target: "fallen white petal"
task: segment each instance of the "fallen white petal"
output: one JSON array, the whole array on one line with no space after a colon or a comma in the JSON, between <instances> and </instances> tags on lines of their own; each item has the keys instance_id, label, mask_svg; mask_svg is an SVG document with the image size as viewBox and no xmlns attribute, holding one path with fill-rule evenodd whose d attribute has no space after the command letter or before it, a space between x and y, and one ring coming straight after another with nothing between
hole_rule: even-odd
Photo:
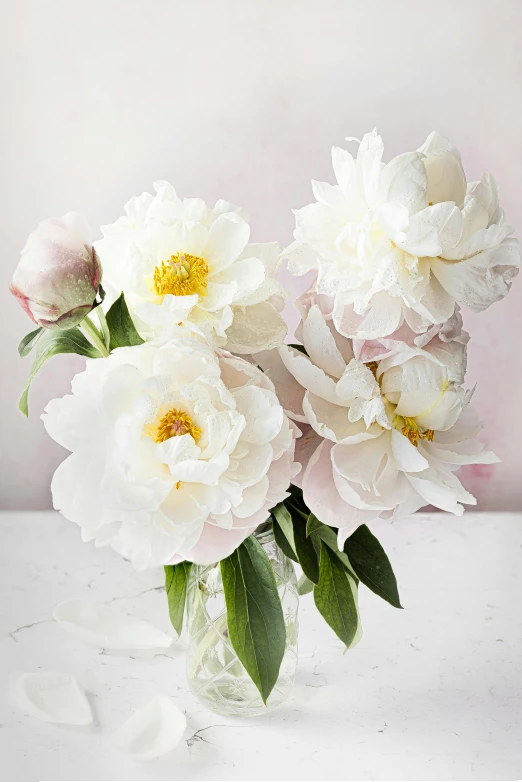
<instances>
[{"instance_id":1,"label":"fallen white petal","mask_svg":"<svg viewBox=\"0 0 522 782\"><path fill-rule=\"evenodd\" d=\"M54 618L62 627L83 640L104 649L115 650L133 650L168 649L172 643L172 637L164 633L146 621L126 615L109 606L89 603L81 599L73 599L59 604L54 610Z\"/></svg>"},{"instance_id":2,"label":"fallen white petal","mask_svg":"<svg viewBox=\"0 0 522 782\"><path fill-rule=\"evenodd\" d=\"M166 696L156 696L148 704L137 711L122 725L115 732L111 737L111 744L121 752L140 760L151 760L172 751L181 740L187 724L185 716L170 698Z\"/></svg>"},{"instance_id":3,"label":"fallen white petal","mask_svg":"<svg viewBox=\"0 0 522 782\"><path fill-rule=\"evenodd\" d=\"M12 679L10 689L11 699L27 714L47 722L85 726L92 724L93 720L91 709L87 699L74 676L64 673L28 673L18 675Z\"/></svg>"}]
</instances>

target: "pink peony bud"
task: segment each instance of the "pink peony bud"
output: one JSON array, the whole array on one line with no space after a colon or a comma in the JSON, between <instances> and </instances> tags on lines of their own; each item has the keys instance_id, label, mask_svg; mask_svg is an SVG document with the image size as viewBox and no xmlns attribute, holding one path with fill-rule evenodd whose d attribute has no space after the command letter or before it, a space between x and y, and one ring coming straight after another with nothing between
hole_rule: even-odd
<instances>
[{"instance_id":1,"label":"pink peony bud","mask_svg":"<svg viewBox=\"0 0 522 782\"><path fill-rule=\"evenodd\" d=\"M10 289L26 312L36 324L44 328L69 329L79 324L92 309L101 281L102 271L92 244L90 227L81 215L69 212L61 218L44 220L29 237L14 275Z\"/></svg>"}]
</instances>

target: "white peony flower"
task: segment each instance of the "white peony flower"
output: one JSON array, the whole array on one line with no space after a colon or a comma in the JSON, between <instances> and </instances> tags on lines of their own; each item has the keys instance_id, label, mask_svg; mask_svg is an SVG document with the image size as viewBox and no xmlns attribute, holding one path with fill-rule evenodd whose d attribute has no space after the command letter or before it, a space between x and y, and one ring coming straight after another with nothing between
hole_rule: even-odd
<instances>
[{"instance_id":1,"label":"white peony flower","mask_svg":"<svg viewBox=\"0 0 522 782\"><path fill-rule=\"evenodd\" d=\"M280 248L276 243L248 245L250 230L244 211L221 200L211 209L200 199L193 198L181 200L168 182L156 182L156 197L146 193L130 201L125 208L126 214L111 225L101 227L105 238L95 244L103 264L107 289L117 296L122 290L141 334L147 336L180 323L196 325L219 345L237 353L249 353L279 345L285 338L286 326L280 314L286 293L276 277L280 260Z\"/></svg>"},{"instance_id":2,"label":"white peony flower","mask_svg":"<svg viewBox=\"0 0 522 782\"><path fill-rule=\"evenodd\" d=\"M299 478L307 505L322 522L339 528L340 544L361 524L378 517L395 518L407 515L429 503L459 515L463 512L461 502L475 504L474 498L465 491L453 473L461 464L497 462L498 458L473 438L481 428L467 406L471 395L461 387L465 372L466 348L459 340L443 341L438 334L422 348L392 339L360 344L356 359L352 341L342 337L314 303L302 322L301 335L307 355L289 346L257 354L256 359L281 392L280 400L288 415L305 425L296 457L302 462L304 473Z\"/></svg>"},{"instance_id":3,"label":"white peony flower","mask_svg":"<svg viewBox=\"0 0 522 782\"><path fill-rule=\"evenodd\" d=\"M332 314L337 329L348 337L371 339L390 335L405 321L415 333L424 333L432 324L442 324L454 315L456 301L478 312L504 297L518 271L519 257L518 242L510 237L514 229L505 223L503 211L499 207L497 187L491 175L485 174L480 181L467 184L459 153L448 141L434 132L418 151L397 156L386 165L382 163L383 146L381 138L374 131L363 137L355 160L347 151L336 147L331 150L337 185L313 182L315 203L296 211L295 241L285 253L290 271L298 275L317 269L316 293L332 298Z\"/></svg>"},{"instance_id":4,"label":"white peony flower","mask_svg":"<svg viewBox=\"0 0 522 782\"><path fill-rule=\"evenodd\" d=\"M299 468L293 461L296 428L285 416L270 381L257 367L224 351L214 352L204 341L180 327L171 341L118 349L105 359L88 361L86 370L72 380L72 394L49 402L42 418L50 436L73 453L56 470L52 483L54 507L81 526L83 540L95 540L98 545L110 544L139 569L186 560L208 565L229 555L257 526L268 518L270 508L287 497L287 488Z\"/></svg>"}]
</instances>

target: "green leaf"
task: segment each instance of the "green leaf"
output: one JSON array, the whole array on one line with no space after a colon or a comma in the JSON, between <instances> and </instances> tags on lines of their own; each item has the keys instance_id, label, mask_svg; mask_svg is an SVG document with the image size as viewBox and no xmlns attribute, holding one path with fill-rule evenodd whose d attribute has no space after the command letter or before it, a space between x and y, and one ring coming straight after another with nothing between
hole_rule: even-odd
<instances>
[{"instance_id":1,"label":"green leaf","mask_svg":"<svg viewBox=\"0 0 522 782\"><path fill-rule=\"evenodd\" d=\"M338 559L325 543L321 541L320 569L319 580L314 589L314 600L317 608L325 620L348 648L358 640L359 618L356 597L356 588Z\"/></svg>"},{"instance_id":2,"label":"green leaf","mask_svg":"<svg viewBox=\"0 0 522 782\"><path fill-rule=\"evenodd\" d=\"M313 540L319 538L325 543L341 562L345 568L356 581L358 580L350 563L348 556L343 552L339 550L337 540L337 531L321 522L311 513L308 519L306 530L308 535Z\"/></svg>"},{"instance_id":3,"label":"green leaf","mask_svg":"<svg viewBox=\"0 0 522 782\"><path fill-rule=\"evenodd\" d=\"M306 531L306 519L298 512L292 513L295 547L298 560L306 576L316 584L319 578L319 551L313 539L307 536Z\"/></svg>"},{"instance_id":4,"label":"green leaf","mask_svg":"<svg viewBox=\"0 0 522 782\"><path fill-rule=\"evenodd\" d=\"M302 353L307 356L308 356L308 354L304 346L300 344L294 343L289 343L288 346Z\"/></svg>"},{"instance_id":5,"label":"green leaf","mask_svg":"<svg viewBox=\"0 0 522 782\"><path fill-rule=\"evenodd\" d=\"M344 550L348 556L352 566L360 580L372 591L395 607L402 608L400 601L396 579L390 562L378 539L373 535L366 525L362 525L345 541Z\"/></svg>"},{"instance_id":6,"label":"green leaf","mask_svg":"<svg viewBox=\"0 0 522 782\"><path fill-rule=\"evenodd\" d=\"M164 567L165 573L165 585L168 603L170 620L179 637L182 631L184 611L187 591L187 585L191 569L192 563L188 562L182 562L176 565L168 565Z\"/></svg>"},{"instance_id":7,"label":"green leaf","mask_svg":"<svg viewBox=\"0 0 522 782\"><path fill-rule=\"evenodd\" d=\"M36 375L45 363L54 355L72 353L91 358L101 358L99 351L89 343L77 327L69 330L46 330L44 335L37 341L35 355L26 386L19 401L19 409L24 415L28 416L28 394L30 386Z\"/></svg>"},{"instance_id":8,"label":"green leaf","mask_svg":"<svg viewBox=\"0 0 522 782\"><path fill-rule=\"evenodd\" d=\"M301 596L305 595L311 592L314 588L314 583L303 574L298 582L298 594Z\"/></svg>"},{"instance_id":9,"label":"green leaf","mask_svg":"<svg viewBox=\"0 0 522 782\"><path fill-rule=\"evenodd\" d=\"M227 611L229 637L236 654L259 691L265 704L277 680L285 648L286 632L282 608L273 571L269 559L258 541L251 535L228 558L221 560L221 571Z\"/></svg>"},{"instance_id":10,"label":"green leaf","mask_svg":"<svg viewBox=\"0 0 522 782\"><path fill-rule=\"evenodd\" d=\"M21 358L26 357L33 348L40 337L44 331L43 327L40 327L35 330L27 334L20 342L18 347L18 351Z\"/></svg>"},{"instance_id":11,"label":"green leaf","mask_svg":"<svg viewBox=\"0 0 522 782\"><path fill-rule=\"evenodd\" d=\"M277 544L281 549L285 555L296 562L298 562L297 552L296 551L292 518L290 513L283 503L280 503L272 509L274 536Z\"/></svg>"},{"instance_id":12,"label":"green leaf","mask_svg":"<svg viewBox=\"0 0 522 782\"><path fill-rule=\"evenodd\" d=\"M118 299L114 302L106 314L106 318L110 333L110 342L109 347L111 351L120 347L141 345L144 341L138 333L135 327L126 304L123 292Z\"/></svg>"}]
</instances>

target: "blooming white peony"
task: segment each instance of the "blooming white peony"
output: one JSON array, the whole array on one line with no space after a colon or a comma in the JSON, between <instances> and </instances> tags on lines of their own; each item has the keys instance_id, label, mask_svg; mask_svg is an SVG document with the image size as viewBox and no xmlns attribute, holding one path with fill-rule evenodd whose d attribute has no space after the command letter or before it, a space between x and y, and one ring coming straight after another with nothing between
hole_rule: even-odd
<instances>
[{"instance_id":1,"label":"blooming white peony","mask_svg":"<svg viewBox=\"0 0 522 782\"><path fill-rule=\"evenodd\" d=\"M432 132L419 151L398 155L386 165L382 164L383 146L381 137L374 131L363 137L355 160L346 150L333 147L332 156L337 185L313 182L314 203L296 211L295 241L286 251L290 271L298 275L317 269L316 293L332 298L331 308L336 327L343 335L364 339L378 338L395 332L405 320L414 333L424 333L434 324L442 324L454 315L456 301L478 312L504 297L518 271L519 257L518 243L511 235L514 229L505 223L503 210L499 208L497 187L491 175L485 174L480 181L467 184L459 153L444 137Z\"/></svg>"},{"instance_id":2,"label":"blooming white peony","mask_svg":"<svg viewBox=\"0 0 522 782\"><path fill-rule=\"evenodd\" d=\"M98 545L110 544L139 569L186 560L208 565L229 555L257 526L268 518L270 508L285 498L291 480L299 470L293 459L297 427L286 418L269 379L255 366L222 350L214 351L206 342L180 327L168 343L149 342L139 346L117 349L107 359L87 361L87 369L72 380L72 394L49 402L42 418L50 436L73 453L56 470L52 483L53 506L82 527L83 540L95 540Z\"/></svg>"},{"instance_id":3,"label":"blooming white peony","mask_svg":"<svg viewBox=\"0 0 522 782\"><path fill-rule=\"evenodd\" d=\"M211 210L200 198L180 199L168 182L155 182L156 197L146 193L129 201L125 208L126 214L113 224L102 227L104 238L95 244L104 267L104 282L110 293L118 295L123 291L140 333L147 337L179 323L196 325L219 345L237 353L249 353L279 345L285 338L286 326L280 314L286 293L276 277L280 260L280 247L275 243L249 245L250 227L242 210L220 199Z\"/></svg>"},{"instance_id":4,"label":"blooming white peony","mask_svg":"<svg viewBox=\"0 0 522 782\"><path fill-rule=\"evenodd\" d=\"M288 346L257 354L256 359L280 391L279 398L289 416L304 424L297 458L303 463L302 487L306 504L322 522L339 528L339 546L360 525L377 517L394 518L406 516L428 503L461 516L463 503L475 504L474 498L465 491L453 473L461 464L497 462L498 458L474 438L481 427L467 405L471 394L462 388L466 359L466 346L458 339L444 341L437 334L423 348L393 339L387 339L359 344L356 359L352 341L341 336L324 317L318 305L313 304L302 322L301 336L308 355Z\"/></svg>"}]
</instances>

